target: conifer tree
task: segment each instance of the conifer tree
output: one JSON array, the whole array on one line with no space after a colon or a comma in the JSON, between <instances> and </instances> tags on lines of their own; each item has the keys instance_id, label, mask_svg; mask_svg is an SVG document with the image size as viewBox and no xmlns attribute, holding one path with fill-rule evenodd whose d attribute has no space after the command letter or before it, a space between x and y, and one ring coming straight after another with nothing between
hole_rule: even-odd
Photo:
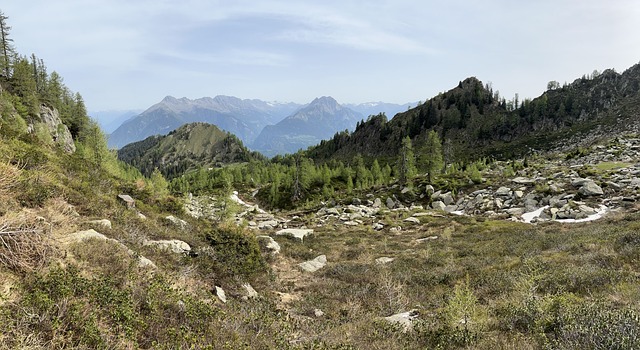
<instances>
[{"instance_id":1,"label":"conifer tree","mask_svg":"<svg viewBox=\"0 0 640 350\"><path fill-rule=\"evenodd\" d=\"M403 138L399 157L398 162L398 179L402 185L409 185L411 181L417 172L415 164L415 157L411 140L409 136L405 136L407 137Z\"/></svg>"},{"instance_id":2,"label":"conifer tree","mask_svg":"<svg viewBox=\"0 0 640 350\"><path fill-rule=\"evenodd\" d=\"M435 130L431 130L427 135L427 139L420 153L420 161L421 165L428 174L428 180L431 182L436 174L440 173L444 165L443 159L442 144L437 132Z\"/></svg>"},{"instance_id":3,"label":"conifer tree","mask_svg":"<svg viewBox=\"0 0 640 350\"><path fill-rule=\"evenodd\" d=\"M372 172L373 181L374 185L378 185L382 184L383 181L382 170L377 159L375 159L372 165L371 174Z\"/></svg>"},{"instance_id":4,"label":"conifer tree","mask_svg":"<svg viewBox=\"0 0 640 350\"><path fill-rule=\"evenodd\" d=\"M14 40L9 38L9 34L11 27L7 23L8 18L1 10L0 13L0 67L4 75L7 79L11 77L11 61L14 55L15 55L15 51L12 42Z\"/></svg>"}]
</instances>

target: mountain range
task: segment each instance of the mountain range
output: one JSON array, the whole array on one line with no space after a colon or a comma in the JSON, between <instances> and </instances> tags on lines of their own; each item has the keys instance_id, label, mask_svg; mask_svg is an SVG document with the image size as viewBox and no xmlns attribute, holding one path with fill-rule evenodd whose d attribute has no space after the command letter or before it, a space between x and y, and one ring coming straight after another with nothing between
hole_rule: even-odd
<instances>
[{"instance_id":1,"label":"mountain range","mask_svg":"<svg viewBox=\"0 0 640 350\"><path fill-rule=\"evenodd\" d=\"M396 104L380 102L373 102L358 104L349 104L339 108L325 109L322 119L326 124L320 127L326 131L318 134L312 120L307 128L295 121L305 117L295 116L300 110L310 106L294 103L267 102L255 99L240 99L236 97L218 95L214 98L206 97L193 100L186 98L177 98L169 96L141 113L132 117L130 111L102 113L98 112L93 113L107 133L111 133L108 144L112 148L120 148L129 143L139 141L154 135L164 135L186 123L201 122L213 124L224 130L232 133L253 149L272 155L284 152L292 152L301 147L305 148L316 143L321 139L331 137L335 132L353 128L359 120L365 116L382 112L392 116L396 113L407 109L410 104ZM342 113L346 106L354 116L347 121L330 121L332 112ZM267 126L271 126L263 133L260 142L256 140ZM291 122L301 128L290 127ZM123 123L117 127L112 126L119 122ZM344 115L335 115L339 120ZM274 145L270 143L275 141L280 145ZM284 122L285 117L290 121ZM324 129L331 128L331 132Z\"/></svg>"},{"instance_id":2,"label":"mountain range","mask_svg":"<svg viewBox=\"0 0 640 350\"><path fill-rule=\"evenodd\" d=\"M352 130L358 122L364 118L362 114L341 105L333 98L325 96L315 99L308 105L274 125L265 127L252 145L253 149L257 150L267 156L274 156L278 154L293 153L301 149L305 149L310 146L318 144L321 140L331 138L337 131Z\"/></svg>"},{"instance_id":3,"label":"mountain range","mask_svg":"<svg viewBox=\"0 0 640 350\"><path fill-rule=\"evenodd\" d=\"M226 96L206 97L193 100L186 98L176 98L168 95L160 102L152 106L137 116L125 122L110 135L108 145L113 148L120 148L129 143L141 140L153 135L164 135L187 123L204 122L216 125L221 129L232 133L245 142L251 142L265 126L276 123L300 107L293 103L283 103L267 102L259 100L240 99L236 97Z\"/></svg>"}]
</instances>

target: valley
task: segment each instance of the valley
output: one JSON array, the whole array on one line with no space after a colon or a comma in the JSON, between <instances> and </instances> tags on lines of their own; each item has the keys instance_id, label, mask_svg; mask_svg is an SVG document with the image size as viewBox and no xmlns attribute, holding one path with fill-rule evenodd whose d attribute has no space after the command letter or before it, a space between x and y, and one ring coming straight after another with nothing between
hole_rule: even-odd
<instances>
[{"instance_id":1,"label":"valley","mask_svg":"<svg viewBox=\"0 0 640 350\"><path fill-rule=\"evenodd\" d=\"M125 120L109 137L88 114L82 94L72 91L55 71L49 73L41 58L17 55L7 35L6 17L0 12L0 141L0 349L635 349L640 347L640 63L620 73L613 70L596 71L563 85L552 80L538 97L508 100L489 84L471 76L420 103L400 105L386 103L342 104L327 95L308 104L276 103L220 95L193 100L169 96L136 116L118 115Z\"/></svg>"}]
</instances>

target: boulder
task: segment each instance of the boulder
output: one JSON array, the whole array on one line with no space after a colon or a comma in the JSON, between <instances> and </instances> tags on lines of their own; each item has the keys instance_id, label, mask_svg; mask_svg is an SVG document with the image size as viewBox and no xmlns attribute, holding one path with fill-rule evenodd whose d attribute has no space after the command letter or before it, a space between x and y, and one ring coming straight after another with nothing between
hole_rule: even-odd
<instances>
[{"instance_id":1,"label":"boulder","mask_svg":"<svg viewBox=\"0 0 640 350\"><path fill-rule=\"evenodd\" d=\"M280 253L281 248L280 246L272 237L264 235L259 235L261 236L255 236L258 241L259 245L271 254L276 255Z\"/></svg>"},{"instance_id":2,"label":"boulder","mask_svg":"<svg viewBox=\"0 0 640 350\"><path fill-rule=\"evenodd\" d=\"M418 318L419 314L418 314L417 310L412 310L405 312L396 314L383 318L388 322L394 324L400 325L403 329L404 333L409 331L412 330L414 321Z\"/></svg>"},{"instance_id":3,"label":"boulder","mask_svg":"<svg viewBox=\"0 0 640 350\"><path fill-rule=\"evenodd\" d=\"M121 202L125 204L128 209L134 209L135 207L135 201L131 196L123 194L121 194L117 196L120 200Z\"/></svg>"},{"instance_id":4,"label":"boulder","mask_svg":"<svg viewBox=\"0 0 640 350\"><path fill-rule=\"evenodd\" d=\"M386 257L380 257L376 259L375 258L375 263L383 265L391 262L395 260L394 258Z\"/></svg>"},{"instance_id":5,"label":"boulder","mask_svg":"<svg viewBox=\"0 0 640 350\"><path fill-rule=\"evenodd\" d=\"M165 217L165 220L182 229L184 229L188 227L188 223L185 221L174 216L170 215Z\"/></svg>"},{"instance_id":6,"label":"boulder","mask_svg":"<svg viewBox=\"0 0 640 350\"><path fill-rule=\"evenodd\" d=\"M454 203L454 199L451 192L447 192L447 193L441 195L440 198L445 205L450 205Z\"/></svg>"},{"instance_id":7,"label":"boulder","mask_svg":"<svg viewBox=\"0 0 640 350\"><path fill-rule=\"evenodd\" d=\"M507 197L511 196L512 194L512 192L510 188L506 187L501 187L495 192L496 196Z\"/></svg>"},{"instance_id":8,"label":"boulder","mask_svg":"<svg viewBox=\"0 0 640 350\"><path fill-rule=\"evenodd\" d=\"M52 140L66 153L74 153L76 150L75 144L71 134L67 126L62 121L57 110L50 108L42 103L40 106L40 121L44 125L51 136ZM29 125L28 130L29 132L33 132L37 129L33 125Z\"/></svg>"},{"instance_id":9,"label":"boulder","mask_svg":"<svg viewBox=\"0 0 640 350\"><path fill-rule=\"evenodd\" d=\"M176 239L171 240L148 240L143 242L143 245L148 246L154 246L164 250L170 251L177 254L191 254L191 247L186 242Z\"/></svg>"},{"instance_id":10,"label":"boulder","mask_svg":"<svg viewBox=\"0 0 640 350\"><path fill-rule=\"evenodd\" d=\"M431 185L426 185L425 190L426 194L429 196L435 192L435 190L433 186Z\"/></svg>"},{"instance_id":11,"label":"boulder","mask_svg":"<svg viewBox=\"0 0 640 350\"><path fill-rule=\"evenodd\" d=\"M314 230L312 229L299 229L289 228L287 229L283 229L276 232L276 236L283 236L292 238L301 242L303 242L304 238L305 237L310 235L313 234Z\"/></svg>"},{"instance_id":12,"label":"boulder","mask_svg":"<svg viewBox=\"0 0 640 350\"><path fill-rule=\"evenodd\" d=\"M308 272L315 272L325 266L327 262L326 256L324 255L320 255L314 259L298 264L298 265L303 271Z\"/></svg>"},{"instance_id":13,"label":"boulder","mask_svg":"<svg viewBox=\"0 0 640 350\"><path fill-rule=\"evenodd\" d=\"M243 285L242 283L242 287L245 291L245 296L243 296L243 299L250 299L257 298L258 296L258 294L256 290L248 283L244 283Z\"/></svg>"},{"instance_id":14,"label":"boulder","mask_svg":"<svg viewBox=\"0 0 640 350\"><path fill-rule=\"evenodd\" d=\"M215 293L218 298L221 302L226 303L227 301L226 294L224 290L220 287L219 286L215 286Z\"/></svg>"},{"instance_id":15,"label":"boulder","mask_svg":"<svg viewBox=\"0 0 640 350\"><path fill-rule=\"evenodd\" d=\"M278 221L274 220L270 220L266 221L263 221L258 223L258 229L265 230L269 230L273 229L278 226Z\"/></svg>"},{"instance_id":16,"label":"boulder","mask_svg":"<svg viewBox=\"0 0 640 350\"><path fill-rule=\"evenodd\" d=\"M387 208L392 209L394 209L396 205L394 200L390 197L388 197L386 201L386 204Z\"/></svg>"},{"instance_id":17,"label":"boulder","mask_svg":"<svg viewBox=\"0 0 640 350\"><path fill-rule=\"evenodd\" d=\"M434 210L439 210L444 211L446 207L445 203L444 203L441 201L436 201L432 203L431 206Z\"/></svg>"},{"instance_id":18,"label":"boulder","mask_svg":"<svg viewBox=\"0 0 640 350\"><path fill-rule=\"evenodd\" d=\"M601 187L594 182L590 181L583 184L578 191L581 195L586 196L590 196L603 195L604 193Z\"/></svg>"},{"instance_id":19,"label":"boulder","mask_svg":"<svg viewBox=\"0 0 640 350\"><path fill-rule=\"evenodd\" d=\"M511 181L517 184L526 185L530 185L535 183L535 180L530 178L522 177L517 177L511 180Z\"/></svg>"},{"instance_id":20,"label":"boulder","mask_svg":"<svg viewBox=\"0 0 640 350\"><path fill-rule=\"evenodd\" d=\"M414 217L407 217L409 218L405 218L403 221L412 223L417 224L421 223L420 222L420 220L418 218Z\"/></svg>"},{"instance_id":21,"label":"boulder","mask_svg":"<svg viewBox=\"0 0 640 350\"><path fill-rule=\"evenodd\" d=\"M87 223L92 225L99 226L110 229L112 228L112 224L110 220L106 219L102 219L100 220L96 220L88 221Z\"/></svg>"}]
</instances>

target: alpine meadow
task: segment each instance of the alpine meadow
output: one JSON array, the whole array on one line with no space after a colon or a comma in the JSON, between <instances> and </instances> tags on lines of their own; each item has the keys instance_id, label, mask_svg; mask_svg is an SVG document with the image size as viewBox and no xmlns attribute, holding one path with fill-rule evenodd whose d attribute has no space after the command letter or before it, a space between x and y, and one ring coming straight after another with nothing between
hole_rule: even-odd
<instances>
[{"instance_id":1,"label":"alpine meadow","mask_svg":"<svg viewBox=\"0 0 640 350\"><path fill-rule=\"evenodd\" d=\"M166 97L145 110L137 106L98 114L118 117L117 121L92 119L87 100L68 81L80 82L74 69L67 70L74 78L66 80L35 53L24 56L9 13L0 12L0 349L600 349L640 349L640 62L621 71L595 69L566 83L550 80L537 97L503 96L492 83L473 77L452 79L440 92L416 103L348 103L320 94L307 102L273 102L222 95L194 99L171 97L179 86L222 65L225 70L206 84L251 84L253 77L239 76L226 59L232 56L258 81L258 70L278 71L295 59L285 55L265 54L261 46L243 51L233 48L204 65L205 56L174 55L167 49L140 56L152 69L189 59L191 71L164 87ZM267 42L275 50L284 48L282 41L317 40L310 45L323 60L332 60L331 44L352 45L374 57L388 44L405 55L442 55L356 21L318 11L323 20L306 22L271 2L268 10L256 4L249 14L220 3L220 23L248 15L252 22L245 26L208 23L204 9L184 27L194 32L208 25L244 45L258 45L240 34L257 27L255 38L274 34ZM185 8L203 6L199 1L177 6L169 2L149 5L148 16L174 22L187 15ZM339 69L328 71L311 58L304 64L335 80L337 94L355 78ZM323 36L313 31L339 25L372 32L356 42L340 31ZM72 62L95 59L88 74L98 80L106 68L93 54L66 53ZM90 32L105 43L133 37L130 26L118 31ZM127 51L114 51L113 61L133 65ZM303 29L276 35L271 32L291 22ZM380 28L413 28L390 17ZM318 76L290 91L309 89L325 80ZM291 77L281 76L263 90L278 89ZM168 47L179 35L162 31ZM340 62L355 59L346 51L336 54ZM83 32L59 41L84 40ZM173 71L160 69L154 74L172 76ZM108 136L99 125L112 125ZM371 62L363 60L358 63L369 70ZM131 22L136 16L117 12ZM380 91L390 85L377 80Z\"/></svg>"}]
</instances>

